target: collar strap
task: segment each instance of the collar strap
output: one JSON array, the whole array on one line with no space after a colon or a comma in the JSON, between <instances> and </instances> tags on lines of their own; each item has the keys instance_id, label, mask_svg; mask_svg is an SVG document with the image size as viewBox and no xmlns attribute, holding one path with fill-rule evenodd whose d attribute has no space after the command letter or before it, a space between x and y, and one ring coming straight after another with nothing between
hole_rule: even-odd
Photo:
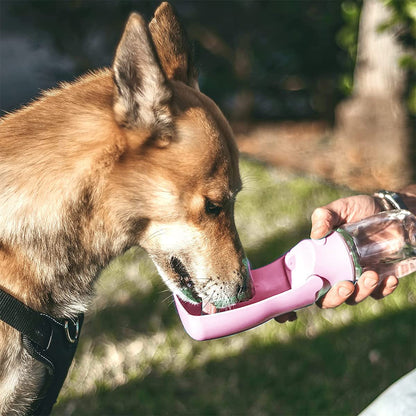
<instances>
[{"instance_id":1,"label":"collar strap","mask_svg":"<svg viewBox=\"0 0 416 416\"><path fill-rule=\"evenodd\" d=\"M74 356L76 350L83 321L83 314L78 315L75 319L65 318L58 319L32 309L9 294L0 289L0 319L21 333L23 346L31 356L46 366L49 375L41 392L38 393L39 400L34 404L31 415L45 415L50 413L65 379Z\"/></svg>"}]
</instances>

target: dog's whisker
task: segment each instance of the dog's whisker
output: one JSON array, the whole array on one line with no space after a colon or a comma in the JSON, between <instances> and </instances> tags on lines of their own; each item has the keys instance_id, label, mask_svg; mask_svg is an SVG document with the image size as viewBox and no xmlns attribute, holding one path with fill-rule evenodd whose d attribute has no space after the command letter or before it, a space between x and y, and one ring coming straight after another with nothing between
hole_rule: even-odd
<instances>
[{"instance_id":1,"label":"dog's whisker","mask_svg":"<svg viewBox=\"0 0 416 416\"><path fill-rule=\"evenodd\" d=\"M171 293L169 296L167 296L160 301L163 303L167 303L168 305L169 306L173 304L174 303L174 299Z\"/></svg>"},{"instance_id":2,"label":"dog's whisker","mask_svg":"<svg viewBox=\"0 0 416 416\"><path fill-rule=\"evenodd\" d=\"M252 175L246 174L242 177L243 187L243 191L246 190L252 190L257 188L257 185L259 181L259 177L256 175Z\"/></svg>"},{"instance_id":3,"label":"dog's whisker","mask_svg":"<svg viewBox=\"0 0 416 416\"><path fill-rule=\"evenodd\" d=\"M144 245L151 243L152 240L159 237L163 235L165 231L163 230L165 229L159 229L154 232L146 237L142 242L143 246Z\"/></svg>"}]
</instances>

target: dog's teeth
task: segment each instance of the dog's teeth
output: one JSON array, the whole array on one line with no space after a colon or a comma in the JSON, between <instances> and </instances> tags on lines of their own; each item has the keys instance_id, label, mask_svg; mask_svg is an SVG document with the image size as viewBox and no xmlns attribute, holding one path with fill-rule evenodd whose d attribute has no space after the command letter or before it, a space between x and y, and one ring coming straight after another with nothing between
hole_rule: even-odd
<instances>
[{"instance_id":1,"label":"dog's teeth","mask_svg":"<svg viewBox=\"0 0 416 416\"><path fill-rule=\"evenodd\" d=\"M207 303L203 303L202 310L205 314L215 314L217 312L217 308L212 304L208 302Z\"/></svg>"}]
</instances>

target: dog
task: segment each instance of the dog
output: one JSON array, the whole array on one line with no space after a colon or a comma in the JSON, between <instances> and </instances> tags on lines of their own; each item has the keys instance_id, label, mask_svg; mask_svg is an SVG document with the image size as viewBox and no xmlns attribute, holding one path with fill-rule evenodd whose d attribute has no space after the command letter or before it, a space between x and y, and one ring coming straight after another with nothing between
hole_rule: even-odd
<instances>
[{"instance_id":1,"label":"dog","mask_svg":"<svg viewBox=\"0 0 416 416\"><path fill-rule=\"evenodd\" d=\"M87 310L100 272L111 260L133 246L141 246L147 251L170 290L186 301L203 303L208 313L250 298L252 290L243 250L234 222L234 201L242 186L238 166L238 152L230 126L216 104L200 92L188 41L172 7L167 3L161 3L149 25L136 13L131 14L115 54L112 68L96 71L46 92L31 104L3 117L0 123L0 288L32 309L55 318L72 318ZM45 366L31 356L24 347L20 333L0 320L0 415L26 414L36 401L47 374Z\"/></svg>"}]
</instances>

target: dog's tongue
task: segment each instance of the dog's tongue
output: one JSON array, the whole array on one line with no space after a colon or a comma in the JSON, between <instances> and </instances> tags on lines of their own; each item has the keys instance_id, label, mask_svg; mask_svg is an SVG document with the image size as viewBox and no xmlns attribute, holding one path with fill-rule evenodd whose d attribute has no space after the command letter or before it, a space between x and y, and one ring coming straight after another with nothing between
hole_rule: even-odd
<instances>
[{"instance_id":1,"label":"dog's tongue","mask_svg":"<svg viewBox=\"0 0 416 416\"><path fill-rule=\"evenodd\" d=\"M217 308L211 303L207 302L203 302L202 309L203 313L208 314L214 314L217 312Z\"/></svg>"}]
</instances>

